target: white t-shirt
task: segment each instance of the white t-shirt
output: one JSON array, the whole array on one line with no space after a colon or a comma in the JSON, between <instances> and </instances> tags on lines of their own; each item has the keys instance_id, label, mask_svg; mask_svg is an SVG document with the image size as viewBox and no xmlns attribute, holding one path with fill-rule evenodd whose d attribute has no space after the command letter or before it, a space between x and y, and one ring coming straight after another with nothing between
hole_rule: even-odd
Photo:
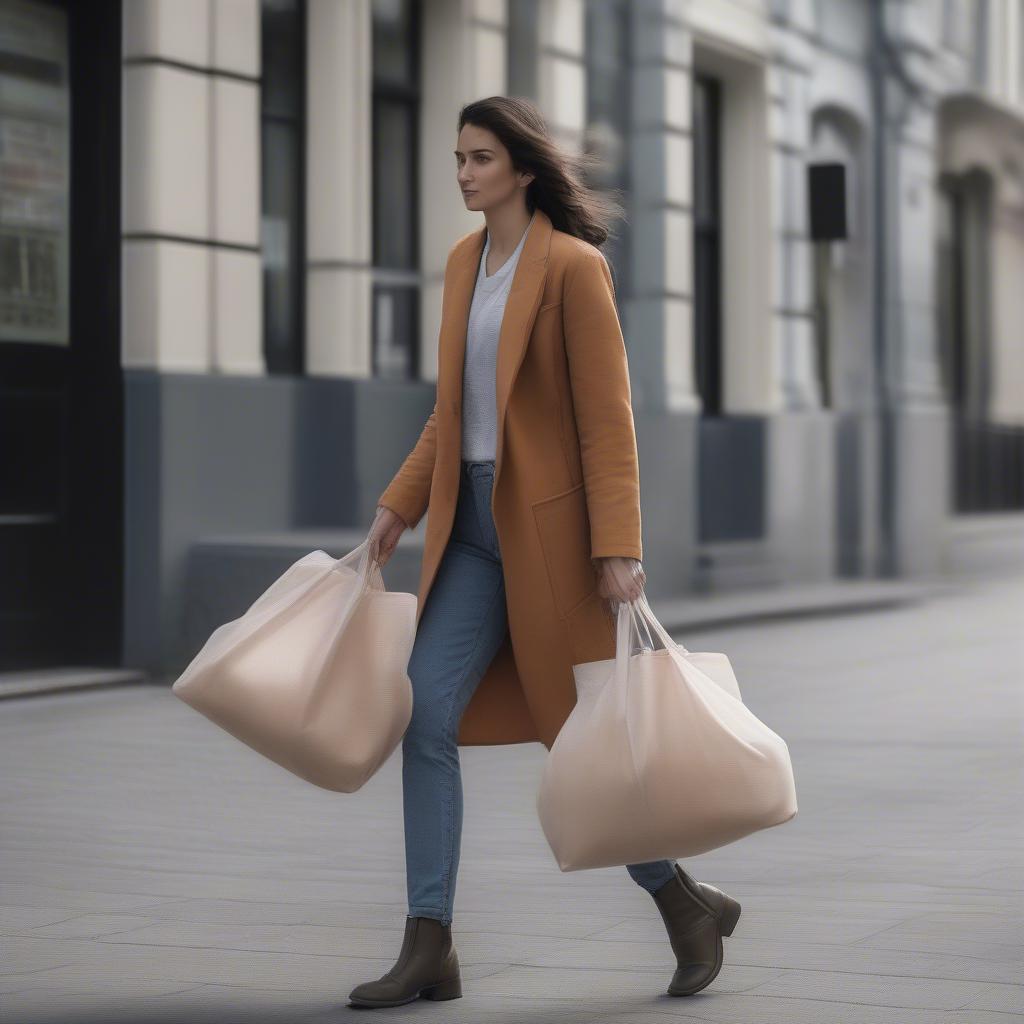
<instances>
[{"instance_id":1,"label":"white t-shirt","mask_svg":"<svg viewBox=\"0 0 1024 1024\"><path fill-rule=\"evenodd\" d=\"M530 229L535 219L535 214L514 251L500 268L488 277L486 273L486 262L490 247L490 235L488 231L481 256L469 315L463 375L462 430L462 460L467 461L495 460L497 425L496 394L496 364L498 343L505 305L518 260Z\"/></svg>"}]
</instances>

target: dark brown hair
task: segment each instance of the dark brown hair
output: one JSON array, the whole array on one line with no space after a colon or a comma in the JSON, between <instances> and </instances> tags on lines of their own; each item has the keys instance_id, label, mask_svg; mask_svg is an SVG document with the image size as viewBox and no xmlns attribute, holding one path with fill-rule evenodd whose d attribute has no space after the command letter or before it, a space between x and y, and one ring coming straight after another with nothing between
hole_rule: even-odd
<instances>
[{"instance_id":1,"label":"dark brown hair","mask_svg":"<svg viewBox=\"0 0 1024 1024\"><path fill-rule=\"evenodd\" d=\"M624 216L624 209L617 199L621 191L597 192L585 183L586 172L600 165L599 159L586 153L578 155L561 149L551 135L544 118L537 106L528 99L495 95L468 103L460 109L458 121L458 132L468 123L491 131L509 151L514 169L535 175L526 192L526 203L530 212L539 207L550 219L554 227L599 247L613 234L611 221Z\"/></svg>"}]
</instances>

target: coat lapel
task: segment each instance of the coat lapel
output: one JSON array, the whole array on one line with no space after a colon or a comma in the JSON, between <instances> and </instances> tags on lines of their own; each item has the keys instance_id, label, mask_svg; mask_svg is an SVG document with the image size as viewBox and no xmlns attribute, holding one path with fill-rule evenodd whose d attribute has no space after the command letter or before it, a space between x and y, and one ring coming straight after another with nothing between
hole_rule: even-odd
<instances>
[{"instance_id":1,"label":"coat lapel","mask_svg":"<svg viewBox=\"0 0 1024 1024\"><path fill-rule=\"evenodd\" d=\"M553 228L549 217L538 207L513 275L499 335L495 384L497 421L495 482L500 472L506 407L539 309L546 274L549 249ZM439 340L439 376L456 416L458 437L461 441L462 391L469 314L487 228L481 227L454 258L445 282L441 332Z\"/></svg>"}]
</instances>

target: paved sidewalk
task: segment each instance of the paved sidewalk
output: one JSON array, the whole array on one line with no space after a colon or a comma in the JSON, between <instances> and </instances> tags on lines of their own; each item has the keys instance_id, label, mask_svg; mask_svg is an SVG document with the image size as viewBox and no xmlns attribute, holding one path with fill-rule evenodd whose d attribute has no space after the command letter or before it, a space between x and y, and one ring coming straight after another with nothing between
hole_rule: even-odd
<instances>
[{"instance_id":1,"label":"paved sidewalk","mask_svg":"<svg viewBox=\"0 0 1024 1024\"><path fill-rule=\"evenodd\" d=\"M744 904L717 981L693 998L665 995L674 960L655 906L621 867L561 874L546 844L533 805L545 751L538 745L462 749L466 818L454 926L466 994L459 1000L366 1011L347 1007L347 992L393 965L406 915L399 751L359 794L335 795L303 783L223 733L160 687L140 686L7 700L0 705L0 1019L18 1024L317 1023L371 1018L517 1024L695 1021L768 1024L1005 1024L1024 1017L1024 809L1024 628L1024 578L1003 578L892 609L677 634L689 648L729 652L748 706L789 742L801 808L795 820L684 863L697 877L720 885Z\"/></svg>"}]
</instances>

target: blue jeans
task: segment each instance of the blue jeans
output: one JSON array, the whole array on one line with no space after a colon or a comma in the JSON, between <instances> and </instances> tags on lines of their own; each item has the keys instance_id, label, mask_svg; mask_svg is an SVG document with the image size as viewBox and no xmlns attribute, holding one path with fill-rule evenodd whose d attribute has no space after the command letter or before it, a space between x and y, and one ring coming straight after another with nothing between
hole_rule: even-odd
<instances>
[{"instance_id":1,"label":"blue jeans","mask_svg":"<svg viewBox=\"0 0 1024 1024\"><path fill-rule=\"evenodd\" d=\"M503 568L490 504L495 462L463 462L453 529L420 620L408 668L415 696L411 720L403 739L403 800L408 902L408 915L435 918L443 924L451 924L464 809L457 737L462 714L508 630ZM674 862L664 860L625 866L633 879L651 894L674 877Z\"/></svg>"}]
</instances>

